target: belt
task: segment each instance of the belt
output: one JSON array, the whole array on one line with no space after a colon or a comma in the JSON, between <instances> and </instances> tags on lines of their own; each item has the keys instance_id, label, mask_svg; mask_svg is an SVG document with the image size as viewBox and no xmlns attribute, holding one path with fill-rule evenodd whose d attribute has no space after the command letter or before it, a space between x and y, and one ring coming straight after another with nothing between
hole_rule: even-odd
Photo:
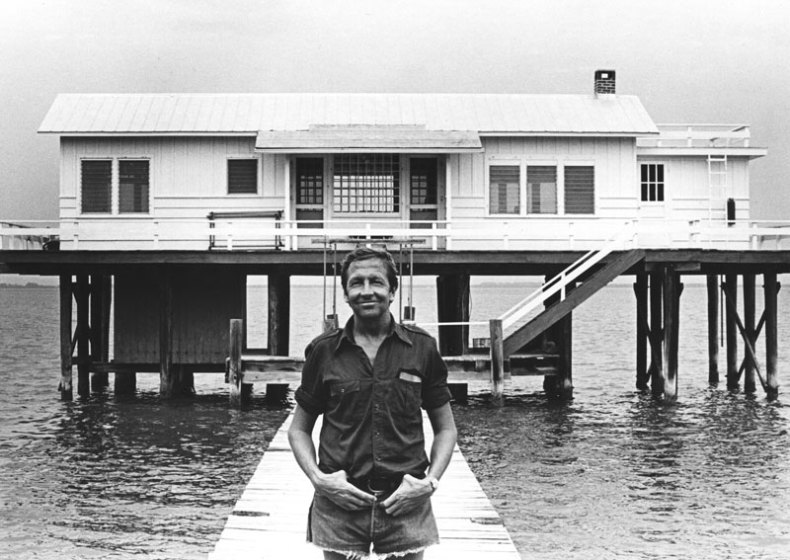
<instances>
[{"instance_id":1,"label":"belt","mask_svg":"<svg viewBox=\"0 0 790 560\"><path fill-rule=\"evenodd\" d=\"M399 487L403 479L403 475L394 475L385 477L374 476L348 480L351 484L363 491L375 495L379 501L386 499L390 495Z\"/></svg>"}]
</instances>

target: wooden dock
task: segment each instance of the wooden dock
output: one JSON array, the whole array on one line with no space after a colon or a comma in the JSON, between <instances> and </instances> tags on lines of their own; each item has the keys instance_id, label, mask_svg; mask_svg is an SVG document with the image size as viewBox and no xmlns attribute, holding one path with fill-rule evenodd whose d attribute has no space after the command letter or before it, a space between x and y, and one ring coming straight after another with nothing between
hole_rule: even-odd
<instances>
[{"instance_id":1,"label":"wooden dock","mask_svg":"<svg viewBox=\"0 0 790 560\"><path fill-rule=\"evenodd\" d=\"M281 559L296 560L320 560L322 555L319 549L305 542L306 519L313 488L293 457L287 437L287 431L294 415L290 415L278 431L229 517L213 552L208 555L209 560ZM451 462L441 482L441 487L432 500L442 544L428 548L425 555L426 560L459 560L485 558L496 560L520 560L520 556L503 524L502 519L494 509L456 446ZM424 415L426 445L430 446L432 438L429 421ZM317 424L314 434L318 434L321 428Z\"/></svg>"}]
</instances>

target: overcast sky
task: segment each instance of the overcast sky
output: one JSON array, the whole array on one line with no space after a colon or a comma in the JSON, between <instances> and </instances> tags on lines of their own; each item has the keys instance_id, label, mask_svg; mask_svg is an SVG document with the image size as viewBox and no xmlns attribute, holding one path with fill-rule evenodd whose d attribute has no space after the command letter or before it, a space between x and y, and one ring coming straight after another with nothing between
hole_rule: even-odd
<instances>
[{"instance_id":1,"label":"overcast sky","mask_svg":"<svg viewBox=\"0 0 790 560\"><path fill-rule=\"evenodd\" d=\"M0 0L0 219L48 219L57 217L57 138L35 133L57 92L422 92L591 93L594 69L616 69L618 93L638 95L656 123L710 123L751 124L753 146L767 147L769 153L752 165L752 217L790 220L790 200L786 193L790 179L790 3L785 0L716 1L712 0L540 0L335 0L331 1L173 0Z\"/></svg>"}]
</instances>

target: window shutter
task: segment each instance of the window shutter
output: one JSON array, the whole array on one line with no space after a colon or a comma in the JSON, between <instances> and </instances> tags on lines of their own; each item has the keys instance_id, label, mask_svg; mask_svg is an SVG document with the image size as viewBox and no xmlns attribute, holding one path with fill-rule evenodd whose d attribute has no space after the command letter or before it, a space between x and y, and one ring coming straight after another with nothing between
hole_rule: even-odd
<instances>
[{"instance_id":1,"label":"window shutter","mask_svg":"<svg viewBox=\"0 0 790 560\"><path fill-rule=\"evenodd\" d=\"M149 160L121 160L119 163L119 213L147 213L149 210Z\"/></svg>"},{"instance_id":2,"label":"window shutter","mask_svg":"<svg viewBox=\"0 0 790 560\"><path fill-rule=\"evenodd\" d=\"M566 166L564 169L565 187L565 214L593 214L595 209L594 172L594 166Z\"/></svg>"},{"instance_id":3,"label":"window shutter","mask_svg":"<svg viewBox=\"0 0 790 560\"><path fill-rule=\"evenodd\" d=\"M489 211L493 214L516 214L520 213L520 166L493 166L489 166Z\"/></svg>"},{"instance_id":4,"label":"window shutter","mask_svg":"<svg viewBox=\"0 0 790 560\"><path fill-rule=\"evenodd\" d=\"M111 190L112 162L109 160L82 160L81 165L81 209L82 213L111 213Z\"/></svg>"},{"instance_id":5,"label":"window shutter","mask_svg":"<svg viewBox=\"0 0 790 560\"><path fill-rule=\"evenodd\" d=\"M257 179L258 159L230 159L228 162L228 194L257 194Z\"/></svg>"},{"instance_id":6,"label":"window shutter","mask_svg":"<svg viewBox=\"0 0 790 560\"><path fill-rule=\"evenodd\" d=\"M527 212L539 214L553 214L557 213L557 171L555 166L527 166Z\"/></svg>"}]
</instances>

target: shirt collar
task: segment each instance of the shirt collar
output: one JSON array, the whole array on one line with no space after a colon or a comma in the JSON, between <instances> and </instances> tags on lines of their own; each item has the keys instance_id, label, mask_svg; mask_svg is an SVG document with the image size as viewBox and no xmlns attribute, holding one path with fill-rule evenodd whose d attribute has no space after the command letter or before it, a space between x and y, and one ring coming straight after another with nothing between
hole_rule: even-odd
<instances>
[{"instance_id":1,"label":"shirt collar","mask_svg":"<svg viewBox=\"0 0 790 560\"><path fill-rule=\"evenodd\" d=\"M351 344L355 344L353 333L354 323L353 314L348 320L343 328L340 332L337 343L335 347L335 353L339 350L344 340ZM387 338L393 335L397 336L404 343L409 346L413 346L413 343L406 329L400 324L390 315L391 319L389 332Z\"/></svg>"}]
</instances>

